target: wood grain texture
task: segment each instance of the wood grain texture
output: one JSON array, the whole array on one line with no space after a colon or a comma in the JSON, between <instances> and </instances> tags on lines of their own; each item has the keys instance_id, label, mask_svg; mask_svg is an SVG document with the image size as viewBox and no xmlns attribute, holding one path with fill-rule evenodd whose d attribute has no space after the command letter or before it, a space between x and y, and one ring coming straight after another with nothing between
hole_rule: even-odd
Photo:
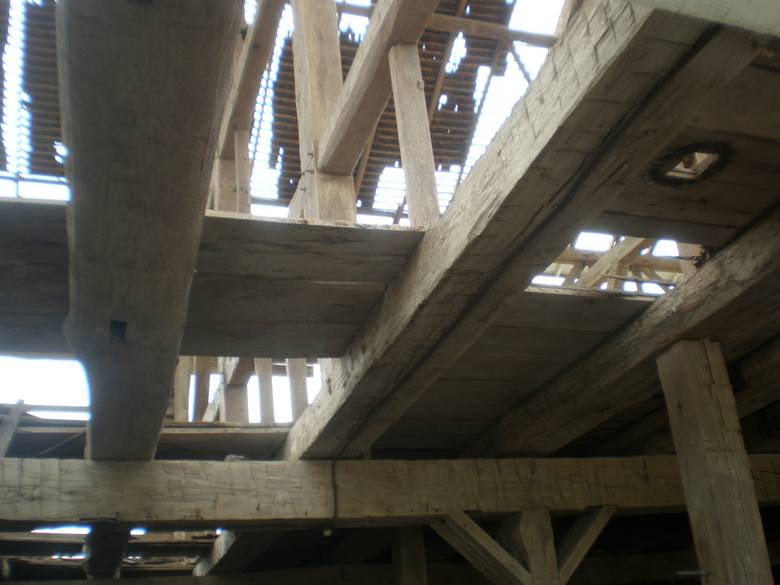
<instances>
[{"instance_id":1,"label":"wood grain texture","mask_svg":"<svg viewBox=\"0 0 780 585\"><path fill-rule=\"evenodd\" d=\"M630 168L640 169L683 127L687 108L696 109L701 93L737 74L736 57L734 69L695 77L686 73L674 77L650 103L642 103L652 87L670 73L704 32L702 26L677 18L674 23L650 12L633 13L627 4L592 2L583 7L568 34L568 41L555 46L540 74L461 187L445 216L430 228L402 276L386 292L382 305L367 323L324 384L330 392L321 394L290 434L286 450L290 457L327 457L339 453L353 457L363 452L424 393L426 389L471 347L514 294L519 294L566 246L624 187L623 174ZM617 125L625 131L609 150ZM735 45L748 44L748 38L733 38ZM582 150L571 151L580 137ZM643 73L628 74L634 65ZM602 43L596 51L591 50L594 43Z\"/></svg>"},{"instance_id":2,"label":"wood grain texture","mask_svg":"<svg viewBox=\"0 0 780 585\"><path fill-rule=\"evenodd\" d=\"M780 36L780 6L772 0L747 0L737 3L726 0L630 0L636 3L655 8L695 17L776 36Z\"/></svg>"},{"instance_id":3,"label":"wood grain texture","mask_svg":"<svg viewBox=\"0 0 780 585\"><path fill-rule=\"evenodd\" d=\"M68 207L70 309L64 331L90 377L91 411L87 450L94 459L147 459L153 456L167 406L186 317L186 305L196 261L221 111L226 99L227 71L241 16L240 2L198 3L179 1L152 4L135 2L65 1L56 3L59 88L64 142L70 151L64 166L73 195Z\"/></svg>"},{"instance_id":4,"label":"wood grain texture","mask_svg":"<svg viewBox=\"0 0 780 585\"><path fill-rule=\"evenodd\" d=\"M269 220L234 213L208 212L205 219L181 351L182 355L313 356L338 356L423 236L420 230L349 226L335 222ZM62 324L68 309L65 205L9 200L0 203L0 262L6 268L0 284L0 351L32 351L68 354L70 350L62 334Z\"/></svg>"},{"instance_id":5,"label":"wood grain texture","mask_svg":"<svg viewBox=\"0 0 780 585\"><path fill-rule=\"evenodd\" d=\"M733 393L722 352L718 344L707 341L680 341L658 357L657 361L685 492L689 517L700 568L707 573L701 582L708 585L772 585L774 581L748 457L745 448Z\"/></svg>"},{"instance_id":6,"label":"wood grain texture","mask_svg":"<svg viewBox=\"0 0 780 585\"><path fill-rule=\"evenodd\" d=\"M681 509L685 502L675 457L503 460L378 461L228 462L194 461L109 462L84 460L0 459L0 524L7 527L53 523L78 523L86 518L152 526L208 526L212 527L329 525L336 518L337 525L375 524L387 525L428 522L459 510L489 514L513 514L530 507L545 507L553 511L575 511L594 506L614 506L626 510ZM775 454L750 457L758 502L767 505L780 503L780 460ZM338 502L334 508L334 480Z\"/></svg>"}]
</instances>

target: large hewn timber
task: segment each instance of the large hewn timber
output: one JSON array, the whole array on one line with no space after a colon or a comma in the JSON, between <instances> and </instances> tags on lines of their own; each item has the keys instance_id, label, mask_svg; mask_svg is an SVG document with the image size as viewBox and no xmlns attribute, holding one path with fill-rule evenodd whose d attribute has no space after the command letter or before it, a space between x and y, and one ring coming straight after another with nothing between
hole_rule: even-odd
<instances>
[{"instance_id":1,"label":"large hewn timber","mask_svg":"<svg viewBox=\"0 0 780 585\"><path fill-rule=\"evenodd\" d=\"M91 420L88 430L88 454L95 459L145 459L153 457L169 398L186 316L187 301L196 261L219 120L226 96L228 66L242 15L239 1L193 3L181 0L160 3L84 1L65 0L56 4L58 69L64 141L69 150L65 169L73 194L68 210L70 309L65 333L88 372L91 397Z\"/></svg>"},{"instance_id":2,"label":"large hewn timber","mask_svg":"<svg viewBox=\"0 0 780 585\"><path fill-rule=\"evenodd\" d=\"M529 507L544 507L554 511L578 511L594 506L615 506L619 510L681 509L685 503L675 457L659 457L584 459L540 459L397 461L389 460L266 462L149 461L111 462L82 460L0 459L0 526L10 527L106 520L144 526L265 527L297 526L425 523L457 511L491 514L512 514ZM758 455L750 458L758 501L763 504L780 504L780 455Z\"/></svg>"},{"instance_id":3,"label":"large hewn timber","mask_svg":"<svg viewBox=\"0 0 780 585\"><path fill-rule=\"evenodd\" d=\"M747 29L780 37L780 4L772 0L742 0L738 2L726 0L630 0L636 3L681 14Z\"/></svg>"}]
</instances>

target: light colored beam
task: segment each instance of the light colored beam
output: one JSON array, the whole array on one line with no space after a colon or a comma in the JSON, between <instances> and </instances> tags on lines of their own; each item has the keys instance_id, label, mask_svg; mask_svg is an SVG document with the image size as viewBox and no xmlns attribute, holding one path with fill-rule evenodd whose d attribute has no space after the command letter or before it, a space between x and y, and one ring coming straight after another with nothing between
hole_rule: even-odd
<instances>
[{"instance_id":1,"label":"light colored beam","mask_svg":"<svg viewBox=\"0 0 780 585\"><path fill-rule=\"evenodd\" d=\"M775 585L748 457L743 440L733 392L720 346L711 341L680 341L658 357L657 364L665 398L686 497L689 518L700 567L705 573L704 583L715 585Z\"/></svg>"},{"instance_id":2,"label":"light colored beam","mask_svg":"<svg viewBox=\"0 0 780 585\"><path fill-rule=\"evenodd\" d=\"M187 299L195 267L216 144L217 124L226 98L227 72L242 13L237 2L195 3L180 1L153 3L65 0L56 3L58 71L64 142L70 151L64 166L73 195L68 207L70 311L65 327L66 335L86 370L90 383L91 409L87 451L92 459L147 459L153 457L171 391L186 315Z\"/></svg>"},{"instance_id":3,"label":"light colored beam","mask_svg":"<svg viewBox=\"0 0 780 585\"><path fill-rule=\"evenodd\" d=\"M240 50L235 66L235 71L219 128L218 157L235 160L234 135L236 130L245 130L251 127L253 114L262 76L268 65L272 56L278 26L286 0L257 0L256 19L249 27L241 43Z\"/></svg>"},{"instance_id":4,"label":"light colored beam","mask_svg":"<svg viewBox=\"0 0 780 585\"><path fill-rule=\"evenodd\" d=\"M685 502L674 456L588 459L526 459L419 461L370 460L282 462L230 461L166 461L100 462L84 460L0 459L0 527L80 523L86 518L109 518L117 522L150 527L185 526L237 528L250 525L254 527L333 526L418 524L441 519L445 514L466 509L479 514L514 514L526 508L544 507L561 512L608 505L627 510L681 509ZM750 458L759 503L780 504L780 455L757 455Z\"/></svg>"},{"instance_id":5,"label":"light colored beam","mask_svg":"<svg viewBox=\"0 0 780 585\"><path fill-rule=\"evenodd\" d=\"M771 35L780 36L780 5L774 0L741 0L737 2L730 0L630 0L636 3L645 6L724 24Z\"/></svg>"},{"instance_id":6,"label":"light colored beam","mask_svg":"<svg viewBox=\"0 0 780 585\"><path fill-rule=\"evenodd\" d=\"M616 510L613 506L605 506L589 512L579 517L570 528L561 544L558 554L558 564L560 576L560 585L566 585L570 580Z\"/></svg>"},{"instance_id":7,"label":"light colored beam","mask_svg":"<svg viewBox=\"0 0 780 585\"><path fill-rule=\"evenodd\" d=\"M629 236L616 243L579 277L578 285L582 287L589 288L597 286L607 275L612 273L635 256L638 256L642 248L650 244L649 240Z\"/></svg>"},{"instance_id":8,"label":"light colored beam","mask_svg":"<svg viewBox=\"0 0 780 585\"><path fill-rule=\"evenodd\" d=\"M388 0L378 4L373 11L367 32L355 57L335 105L329 123L319 143L316 165L320 170L339 175L351 175L391 92L391 85L388 56L391 47L399 43L411 43L416 44L439 0Z\"/></svg>"},{"instance_id":9,"label":"light colored beam","mask_svg":"<svg viewBox=\"0 0 780 585\"><path fill-rule=\"evenodd\" d=\"M462 32L467 35L497 40L503 42L521 42L529 45L548 48L552 47L557 40L556 36L511 29L506 25L489 22L471 18L467 18L435 13L428 19L427 25L429 29L454 33Z\"/></svg>"}]
</instances>

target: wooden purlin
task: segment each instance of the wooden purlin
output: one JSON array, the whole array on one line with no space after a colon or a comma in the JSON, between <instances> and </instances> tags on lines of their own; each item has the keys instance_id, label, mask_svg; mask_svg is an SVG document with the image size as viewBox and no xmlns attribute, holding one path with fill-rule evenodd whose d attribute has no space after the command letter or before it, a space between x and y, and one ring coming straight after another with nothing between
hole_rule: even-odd
<instances>
[{"instance_id":1,"label":"wooden purlin","mask_svg":"<svg viewBox=\"0 0 780 585\"><path fill-rule=\"evenodd\" d=\"M170 527L279 528L338 526L390 526L405 522L426 523L465 509L476 514L513 514L530 507L544 507L556 512L577 512L590 507L613 506L625 511L672 510L683 508L685 501L675 457L661 457L572 459L382 460L279 462L239 461L155 461L117 462L41 459L0 459L0 491L4 495L0 526L9 528L78 523L85 518L104 518L150 529ZM749 458L759 504L776 506L780 501L780 455L754 455ZM36 494L47 493L44 502Z\"/></svg>"}]
</instances>

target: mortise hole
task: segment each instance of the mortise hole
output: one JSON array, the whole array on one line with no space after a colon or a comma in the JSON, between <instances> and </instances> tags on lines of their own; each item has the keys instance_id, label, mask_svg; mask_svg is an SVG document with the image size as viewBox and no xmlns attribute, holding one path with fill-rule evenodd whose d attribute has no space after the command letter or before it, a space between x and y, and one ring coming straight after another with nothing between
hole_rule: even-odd
<instances>
[{"instance_id":1,"label":"mortise hole","mask_svg":"<svg viewBox=\"0 0 780 585\"><path fill-rule=\"evenodd\" d=\"M123 344L126 342L127 328L127 321L111 320L110 323L110 343L118 343Z\"/></svg>"},{"instance_id":2,"label":"mortise hole","mask_svg":"<svg viewBox=\"0 0 780 585\"><path fill-rule=\"evenodd\" d=\"M650 164L645 175L645 179L664 186L670 187L694 185L720 172L728 163L733 155L733 150L727 143L713 142L702 142L692 144L672 150L661 156Z\"/></svg>"}]
</instances>

